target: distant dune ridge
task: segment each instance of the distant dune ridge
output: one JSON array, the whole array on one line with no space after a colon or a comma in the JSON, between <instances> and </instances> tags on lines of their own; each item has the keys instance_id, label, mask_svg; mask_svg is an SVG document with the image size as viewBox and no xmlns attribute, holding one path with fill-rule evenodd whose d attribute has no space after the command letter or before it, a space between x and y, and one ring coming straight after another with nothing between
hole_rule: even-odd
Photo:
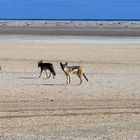
<instances>
[{"instance_id":1,"label":"distant dune ridge","mask_svg":"<svg viewBox=\"0 0 140 140\"><path fill-rule=\"evenodd\" d=\"M21 34L48 35L68 35L93 36L136 36L140 36L140 21L70 21L66 20L68 21L49 20L1 20L0 23L0 34Z\"/></svg>"}]
</instances>

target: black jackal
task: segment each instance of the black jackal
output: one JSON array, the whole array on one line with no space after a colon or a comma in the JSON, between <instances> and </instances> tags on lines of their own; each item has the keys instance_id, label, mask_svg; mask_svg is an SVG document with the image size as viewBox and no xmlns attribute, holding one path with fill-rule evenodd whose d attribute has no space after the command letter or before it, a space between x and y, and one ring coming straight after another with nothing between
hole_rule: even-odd
<instances>
[{"instance_id":1,"label":"black jackal","mask_svg":"<svg viewBox=\"0 0 140 140\"><path fill-rule=\"evenodd\" d=\"M54 67L52 63L43 63L42 59L41 61L38 62L38 67L42 68L41 69L41 71L39 77L40 78L43 71L44 69L46 73L46 77L49 78L51 75L52 72L54 78L56 74L54 68ZM50 72L49 76L48 77L47 70L51 71Z\"/></svg>"}]
</instances>

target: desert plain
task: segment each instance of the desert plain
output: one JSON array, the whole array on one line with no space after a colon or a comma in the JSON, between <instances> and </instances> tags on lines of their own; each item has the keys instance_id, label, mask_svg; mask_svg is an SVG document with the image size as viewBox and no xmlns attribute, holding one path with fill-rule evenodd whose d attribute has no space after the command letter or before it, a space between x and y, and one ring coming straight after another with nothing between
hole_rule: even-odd
<instances>
[{"instance_id":1,"label":"desert plain","mask_svg":"<svg viewBox=\"0 0 140 140\"><path fill-rule=\"evenodd\" d=\"M5 27L0 27L0 64L1 68L0 77L0 140L49 140L53 139L58 140L140 140L140 37L128 35L128 36L104 36L92 36L91 34L84 36L79 31L77 36L73 31L72 36L63 34L62 35L58 34L54 35L55 30L53 30L53 35L49 35L49 33L36 35L33 34L34 28L30 27L26 30L31 29L30 35L21 27L16 28L17 24L14 24L15 27L1 24ZM85 68L85 73L89 81L87 82L83 77L83 83L79 86L79 79L73 74L70 85L66 85L66 78L60 67L60 62L68 62L68 66L75 65L81 65ZM55 80L53 77L47 78L44 71L39 79L40 68L38 68L38 61L42 59L45 62L53 63L56 73ZM125 34L126 26L118 27L113 27L113 30L117 35L117 29L121 30L124 28ZM19 34L19 28L22 28L21 34ZM97 27L96 31L101 30ZM8 31L3 30L7 27ZM128 31L133 29L128 28ZM120 21L118 25L120 26Z\"/></svg>"}]
</instances>

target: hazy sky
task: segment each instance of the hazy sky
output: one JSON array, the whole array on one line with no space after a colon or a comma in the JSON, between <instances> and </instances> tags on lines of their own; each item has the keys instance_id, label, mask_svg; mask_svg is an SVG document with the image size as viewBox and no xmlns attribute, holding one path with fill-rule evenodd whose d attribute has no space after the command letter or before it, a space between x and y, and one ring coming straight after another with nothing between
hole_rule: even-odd
<instances>
[{"instance_id":1,"label":"hazy sky","mask_svg":"<svg viewBox=\"0 0 140 140\"><path fill-rule=\"evenodd\" d=\"M140 0L0 0L0 17L1 19L5 18L16 19L16 18L21 19L72 19L140 19Z\"/></svg>"}]
</instances>

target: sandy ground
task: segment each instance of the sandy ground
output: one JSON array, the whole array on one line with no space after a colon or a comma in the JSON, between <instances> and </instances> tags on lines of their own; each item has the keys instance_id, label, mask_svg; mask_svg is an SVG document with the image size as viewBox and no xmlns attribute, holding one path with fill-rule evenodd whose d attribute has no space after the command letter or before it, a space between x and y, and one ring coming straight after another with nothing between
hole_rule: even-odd
<instances>
[{"instance_id":1,"label":"sandy ground","mask_svg":"<svg viewBox=\"0 0 140 140\"><path fill-rule=\"evenodd\" d=\"M52 39L49 37L44 38L40 36L35 38L22 36L15 37L13 36L4 36L0 38L0 63L2 70L0 73L0 140L48 140L52 139L61 140L68 140L72 139L79 140L140 140L140 42L129 38L125 42L110 38L105 39L109 41L102 40L102 38L90 38L90 40L86 37L73 38L57 36ZM72 76L71 85L66 85L66 78L60 67L59 62L65 62L68 61L70 65L83 65L85 69L85 72L90 82L87 82L84 78L82 85L79 87L79 80L76 76ZM53 63L57 74L55 79L51 78L46 80L45 73L43 73L41 78L38 78L40 70L37 66L38 60L43 59L44 61Z\"/></svg>"}]
</instances>

